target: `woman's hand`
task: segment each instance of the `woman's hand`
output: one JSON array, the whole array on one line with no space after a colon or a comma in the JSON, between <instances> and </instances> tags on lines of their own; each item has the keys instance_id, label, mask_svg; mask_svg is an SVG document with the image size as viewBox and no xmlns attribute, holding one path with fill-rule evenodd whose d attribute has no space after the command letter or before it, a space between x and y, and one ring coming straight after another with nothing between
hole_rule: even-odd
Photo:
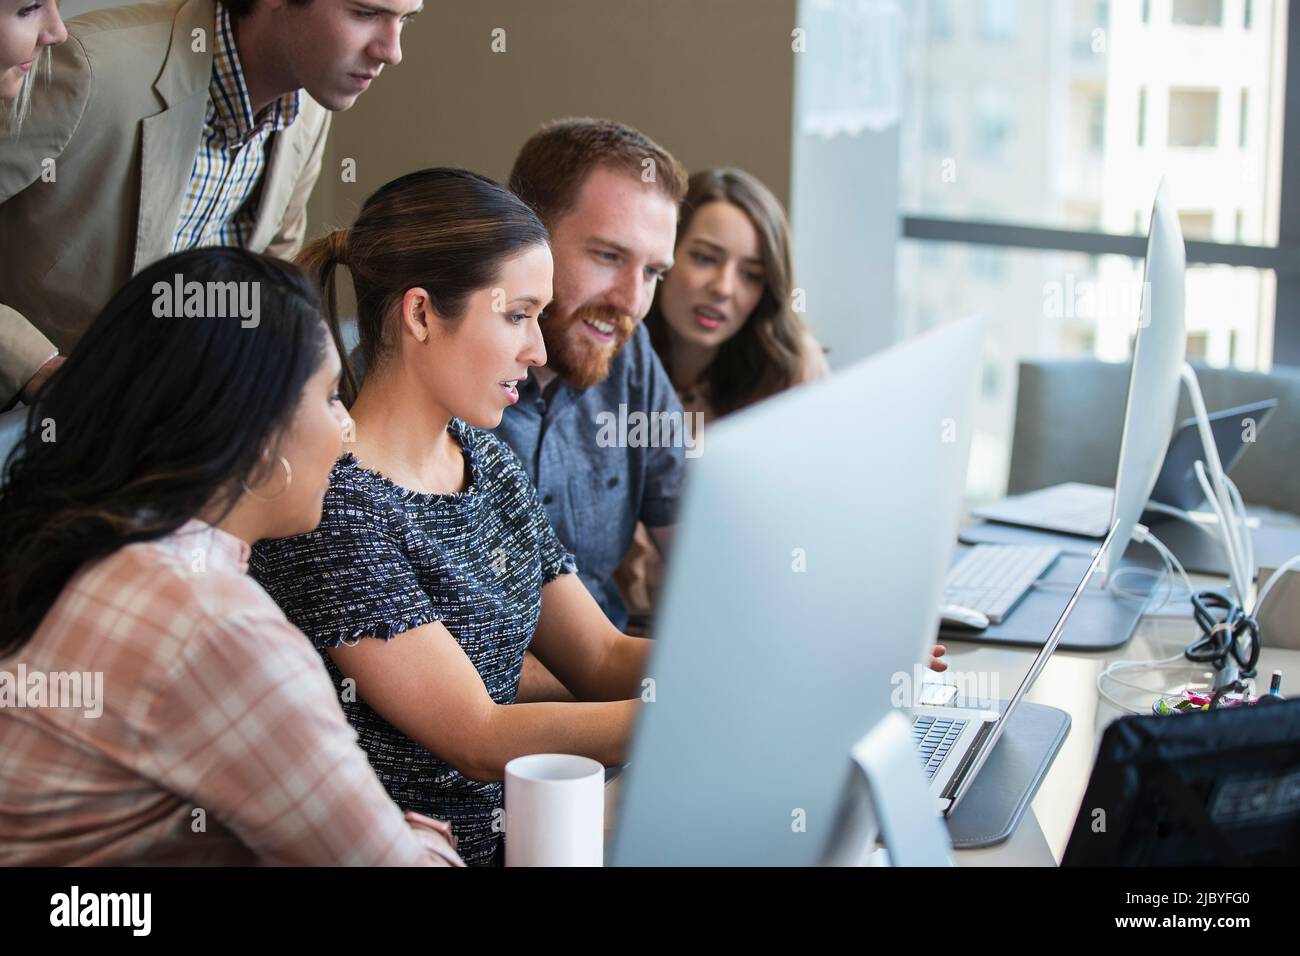
<instances>
[{"instance_id":1,"label":"woman's hand","mask_svg":"<svg viewBox=\"0 0 1300 956\"><path fill-rule=\"evenodd\" d=\"M541 614L530 647L540 663L579 701L607 701L637 699L642 693L642 678L653 641L623 634L611 623L576 574L566 573L543 585Z\"/></svg>"},{"instance_id":2,"label":"woman's hand","mask_svg":"<svg viewBox=\"0 0 1300 956\"><path fill-rule=\"evenodd\" d=\"M34 402L35 397L42 387L54 374L64 362L64 356L56 355L45 362L32 377L19 393L19 399L29 406Z\"/></svg>"},{"instance_id":3,"label":"woman's hand","mask_svg":"<svg viewBox=\"0 0 1300 956\"><path fill-rule=\"evenodd\" d=\"M946 649L944 645L936 644L932 649L927 659L927 666L932 670L936 672L942 672L946 670L948 666L946 662L940 660L946 653Z\"/></svg>"},{"instance_id":4,"label":"woman's hand","mask_svg":"<svg viewBox=\"0 0 1300 956\"><path fill-rule=\"evenodd\" d=\"M466 866L457 852L458 839L454 834L450 824L445 821L434 819L412 811L406 811L403 817L438 865L460 867Z\"/></svg>"}]
</instances>

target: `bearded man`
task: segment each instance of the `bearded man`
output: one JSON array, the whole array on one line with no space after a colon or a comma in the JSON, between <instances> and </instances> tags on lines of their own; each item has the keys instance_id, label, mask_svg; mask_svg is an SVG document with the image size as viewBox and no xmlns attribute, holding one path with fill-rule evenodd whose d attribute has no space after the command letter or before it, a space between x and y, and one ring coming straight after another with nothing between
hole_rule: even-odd
<instances>
[{"instance_id":1,"label":"bearded man","mask_svg":"<svg viewBox=\"0 0 1300 956\"><path fill-rule=\"evenodd\" d=\"M519 402L508 408L496 432L520 457L562 542L574 553L581 579L615 625L625 628L628 615L613 576L642 522L661 551L667 550L684 468L684 443L690 440L682 407L641 323L652 302L657 284L672 265L678 209L687 187L686 171L668 152L637 130L613 121L581 118L547 123L524 144L513 167L509 187L533 207L550 232L554 263L553 300L539 320L548 360L518 386ZM660 431L683 440L663 442L642 430L610 440L608 421L636 420L638 411L649 422L676 421L677 428Z\"/></svg>"}]
</instances>

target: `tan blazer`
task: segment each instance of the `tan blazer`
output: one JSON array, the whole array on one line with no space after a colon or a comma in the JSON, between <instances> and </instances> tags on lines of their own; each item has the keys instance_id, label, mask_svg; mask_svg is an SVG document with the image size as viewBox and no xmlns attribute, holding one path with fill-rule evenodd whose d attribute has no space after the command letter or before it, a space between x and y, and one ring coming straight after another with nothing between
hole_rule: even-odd
<instances>
[{"instance_id":1,"label":"tan blazer","mask_svg":"<svg viewBox=\"0 0 1300 956\"><path fill-rule=\"evenodd\" d=\"M140 269L169 254L205 120L213 57L214 0L168 0L92 12L67 21L69 40L55 50L51 85L36 85L30 115L18 140L0 141L0 407L8 403L55 350L69 352L114 292ZM319 174L330 114L303 92L300 114L291 127L272 136L250 249L291 258L304 242L306 202ZM194 31L202 29L202 52L194 52Z\"/></svg>"}]
</instances>

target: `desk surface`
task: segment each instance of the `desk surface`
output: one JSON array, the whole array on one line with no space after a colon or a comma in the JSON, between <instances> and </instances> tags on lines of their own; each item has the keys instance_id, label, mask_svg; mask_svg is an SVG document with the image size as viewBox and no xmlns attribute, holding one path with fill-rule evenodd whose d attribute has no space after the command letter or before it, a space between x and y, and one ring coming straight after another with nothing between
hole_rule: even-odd
<instances>
[{"instance_id":1,"label":"desk surface","mask_svg":"<svg viewBox=\"0 0 1300 956\"><path fill-rule=\"evenodd\" d=\"M1026 699L1060 708L1071 714L1071 730L1014 838L1001 846L955 853L957 865L1056 865L1063 855L1106 725L1124 713L1098 694L1095 683L1099 673L1115 660L1155 660L1180 654L1198 632L1184 601L1142 619L1132 640L1118 651L1095 653L1056 651ZM948 641L948 659L952 671L998 674L1000 696L1012 694L1036 653L1030 648L986 646L971 642ZM1179 689L1182 682L1209 681L1210 671L1189 662L1181 667L1124 674L1123 680L1152 689L1146 693L1107 681L1107 690L1113 697L1148 712L1155 693ZM1283 693L1292 696L1300 686L1300 651L1267 647L1267 636L1258 667L1257 683L1265 686L1272 670L1283 671ZM1193 578L1194 587L1213 584L1214 580Z\"/></svg>"},{"instance_id":2,"label":"desk surface","mask_svg":"<svg viewBox=\"0 0 1300 956\"><path fill-rule=\"evenodd\" d=\"M1063 856L1106 725L1125 713L1100 696L1096 689L1097 675L1115 660L1155 660L1179 655L1197 634L1186 600L1143 618L1130 642L1116 651L1096 653L1056 651L1025 699L1067 710L1072 720L1070 731L1034 800L1011 839L996 847L955 851L954 860L957 866L1055 866ZM997 677L997 692L1003 699L1012 695L1037 653L1033 648L987 645L964 641L946 641L949 674L958 672ZM1177 690L1183 682L1209 681L1211 672L1189 662L1180 667L1124 675L1123 680L1150 688L1146 693L1107 682L1109 694L1147 712L1156 693ZM1283 671L1283 694L1293 697L1300 688L1300 651L1266 647L1261 650L1257 682L1265 686L1273 669ZM612 835L618 787L617 779L606 788L606 845ZM1194 587L1217 585L1215 579L1192 577Z\"/></svg>"}]
</instances>

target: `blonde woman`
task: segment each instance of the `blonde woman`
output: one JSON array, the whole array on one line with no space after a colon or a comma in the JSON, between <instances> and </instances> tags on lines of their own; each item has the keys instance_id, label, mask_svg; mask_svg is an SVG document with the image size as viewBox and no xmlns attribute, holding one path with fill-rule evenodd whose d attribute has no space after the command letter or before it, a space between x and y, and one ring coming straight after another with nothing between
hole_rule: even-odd
<instances>
[{"instance_id":1,"label":"blonde woman","mask_svg":"<svg viewBox=\"0 0 1300 956\"><path fill-rule=\"evenodd\" d=\"M22 124L30 108L32 89L39 75L44 74L48 83L50 64L49 50L67 39L67 32L58 10L58 0L0 0L0 99L5 107L0 123L8 126L15 137L20 133Z\"/></svg>"}]
</instances>

